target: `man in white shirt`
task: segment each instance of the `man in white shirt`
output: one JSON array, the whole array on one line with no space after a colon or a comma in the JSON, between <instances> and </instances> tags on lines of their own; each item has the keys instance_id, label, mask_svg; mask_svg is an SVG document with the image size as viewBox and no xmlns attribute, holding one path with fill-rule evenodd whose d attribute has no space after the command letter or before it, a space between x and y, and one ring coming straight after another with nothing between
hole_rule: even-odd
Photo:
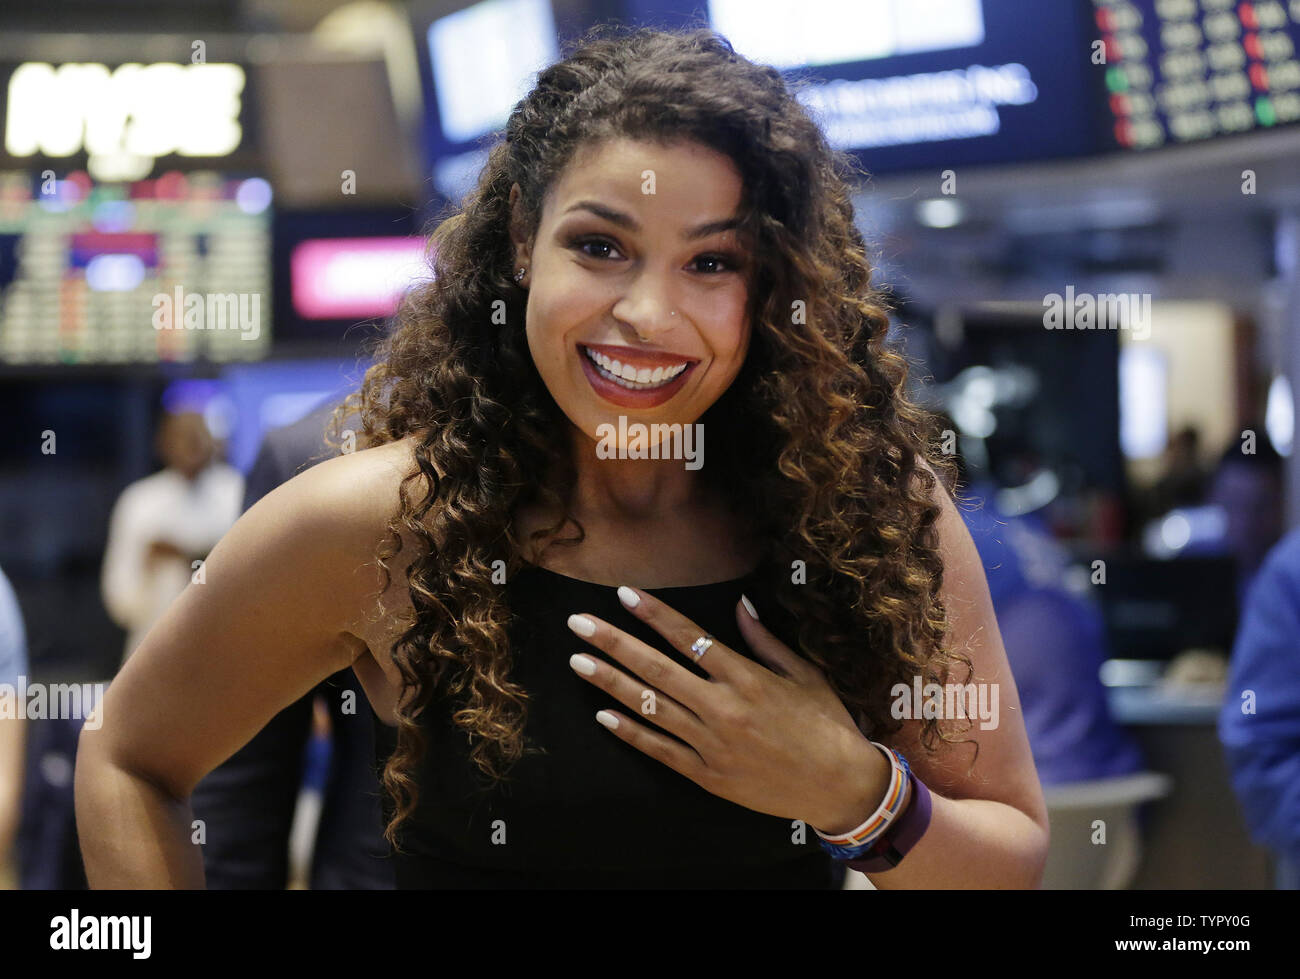
<instances>
[{"instance_id":1,"label":"man in white shirt","mask_svg":"<svg viewBox=\"0 0 1300 979\"><path fill-rule=\"evenodd\" d=\"M216 459L216 445L202 416L191 411L165 415L158 432L158 451L166 468L126 487L117 501L111 516L101 580L103 600L110 617L128 631L123 662L130 656L158 617L192 580L198 564L240 516L244 487L240 471Z\"/></svg>"}]
</instances>

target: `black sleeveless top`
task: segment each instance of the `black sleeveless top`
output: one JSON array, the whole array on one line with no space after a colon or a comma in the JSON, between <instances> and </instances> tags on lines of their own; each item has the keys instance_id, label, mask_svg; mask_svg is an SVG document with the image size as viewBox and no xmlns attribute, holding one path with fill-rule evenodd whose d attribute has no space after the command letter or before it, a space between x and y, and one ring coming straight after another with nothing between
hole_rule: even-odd
<instances>
[{"instance_id":1,"label":"black sleeveless top","mask_svg":"<svg viewBox=\"0 0 1300 979\"><path fill-rule=\"evenodd\" d=\"M545 749L546 754L525 753L499 786L493 786L469 759L469 738L451 722L449 703L435 698L422 717L427 748L415 775L420 793L416 809L398 833L403 852L393 853L397 888L837 888L842 876L809 825L751 810L714 795L626 742L594 720L598 709L612 708L667 736L673 736L575 673L568 661L578 651L630 673L627 668L577 636L566 626L569 614L587 612L613 624L702 676L708 675L622 606L612 586L576 579L529 564L507 584L511 613L512 679L529 691L525 744ZM734 612L742 592L754 603L764 625L794 649L792 626L772 597L775 583L757 570L739 579L696 586L643 589L689 618L720 642L759 663L739 634ZM375 718L377 764L381 767L396 746L396 729ZM384 794L384 819L392 805Z\"/></svg>"}]
</instances>

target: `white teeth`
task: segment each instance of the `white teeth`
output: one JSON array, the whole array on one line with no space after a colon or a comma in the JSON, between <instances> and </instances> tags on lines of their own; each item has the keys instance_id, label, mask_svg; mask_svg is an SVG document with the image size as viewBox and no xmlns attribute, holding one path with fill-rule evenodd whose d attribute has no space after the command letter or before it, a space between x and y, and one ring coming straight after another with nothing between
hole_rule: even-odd
<instances>
[{"instance_id":1,"label":"white teeth","mask_svg":"<svg viewBox=\"0 0 1300 979\"><path fill-rule=\"evenodd\" d=\"M688 367L688 362L669 368L657 367L653 369L647 368L637 369L584 347L584 352L596 365L599 371L610 380L632 390L643 390L664 385L672 381Z\"/></svg>"},{"instance_id":2,"label":"white teeth","mask_svg":"<svg viewBox=\"0 0 1300 979\"><path fill-rule=\"evenodd\" d=\"M691 365L681 364L669 368L657 367L652 370L648 367L638 369L629 364L625 364L596 352L588 347L581 348L607 379L635 392L665 385Z\"/></svg>"}]
</instances>

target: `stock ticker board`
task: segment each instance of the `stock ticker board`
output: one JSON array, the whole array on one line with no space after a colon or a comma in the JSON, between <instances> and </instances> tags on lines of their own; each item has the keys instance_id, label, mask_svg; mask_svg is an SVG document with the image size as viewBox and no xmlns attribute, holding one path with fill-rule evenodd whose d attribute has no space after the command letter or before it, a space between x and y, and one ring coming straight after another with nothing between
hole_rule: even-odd
<instances>
[{"instance_id":1,"label":"stock ticker board","mask_svg":"<svg viewBox=\"0 0 1300 979\"><path fill-rule=\"evenodd\" d=\"M1227 0L1093 0L1095 20L1105 50L1105 77L1115 142L1122 148L1139 150L1201 141L1217 137L1265 129L1300 121L1300 62L1295 54L1300 37L1300 0L1262 0L1256 3Z\"/></svg>"},{"instance_id":2,"label":"stock ticker board","mask_svg":"<svg viewBox=\"0 0 1300 979\"><path fill-rule=\"evenodd\" d=\"M46 176L24 172L0 172L0 363L48 365L258 360L266 355L270 342L270 263L269 186L259 178L240 180L210 172L168 173L157 179L99 186L80 171L57 180L49 170Z\"/></svg>"}]
</instances>

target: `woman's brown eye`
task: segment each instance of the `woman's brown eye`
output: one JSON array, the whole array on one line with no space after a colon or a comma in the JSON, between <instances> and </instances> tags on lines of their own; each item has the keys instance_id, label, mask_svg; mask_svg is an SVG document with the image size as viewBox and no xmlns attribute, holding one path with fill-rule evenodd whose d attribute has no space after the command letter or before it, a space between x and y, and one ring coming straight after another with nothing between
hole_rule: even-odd
<instances>
[{"instance_id":1,"label":"woman's brown eye","mask_svg":"<svg viewBox=\"0 0 1300 979\"><path fill-rule=\"evenodd\" d=\"M712 263L722 268L711 270L698 269L701 271L729 271L735 268L734 263L726 256L702 256L696 260L697 268L702 263Z\"/></svg>"},{"instance_id":2,"label":"woman's brown eye","mask_svg":"<svg viewBox=\"0 0 1300 979\"><path fill-rule=\"evenodd\" d=\"M584 239L575 239L570 243L570 247L576 249L585 256L598 259L610 257L608 253L615 250L614 243L601 239L582 238ZM605 254L594 254L587 249L591 248L607 249Z\"/></svg>"}]
</instances>

